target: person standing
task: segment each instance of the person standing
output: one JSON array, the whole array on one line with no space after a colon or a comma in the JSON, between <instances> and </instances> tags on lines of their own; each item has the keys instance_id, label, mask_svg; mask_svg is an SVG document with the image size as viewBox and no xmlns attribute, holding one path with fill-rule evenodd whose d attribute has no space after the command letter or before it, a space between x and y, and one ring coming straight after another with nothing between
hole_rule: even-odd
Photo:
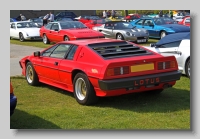
<instances>
[{"instance_id":1,"label":"person standing","mask_svg":"<svg viewBox=\"0 0 200 139\"><path fill-rule=\"evenodd\" d=\"M163 17L163 12L164 11L160 10L159 15L159 17Z\"/></svg>"},{"instance_id":2,"label":"person standing","mask_svg":"<svg viewBox=\"0 0 200 139\"><path fill-rule=\"evenodd\" d=\"M105 9L103 12L103 18L107 18L107 11Z\"/></svg>"},{"instance_id":3,"label":"person standing","mask_svg":"<svg viewBox=\"0 0 200 139\"><path fill-rule=\"evenodd\" d=\"M116 14L115 10L113 10L111 11L112 19L116 18L115 17L115 13Z\"/></svg>"},{"instance_id":4,"label":"person standing","mask_svg":"<svg viewBox=\"0 0 200 139\"><path fill-rule=\"evenodd\" d=\"M173 12L174 11L170 10L170 16L172 20L173 18Z\"/></svg>"},{"instance_id":5,"label":"person standing","mask_svg":"<svg viewBox=\"0 0 200 139\"><path fill-rule=\"evenodd\" d=\"M43 26L47 24L47 21L49 17L49 14L48 14L44 16L43 21Z\"/></svg>"},{"instance_id":6,"label":"person standing","mask_svg":"<svg viewBox=\"0 0 200 139\"><path fill-rule=\"evenodd\" d=\"M48 18L48 22L54 22L54 16L50 11L49 16L51 17Z\"/></svg>"}]
</instances>

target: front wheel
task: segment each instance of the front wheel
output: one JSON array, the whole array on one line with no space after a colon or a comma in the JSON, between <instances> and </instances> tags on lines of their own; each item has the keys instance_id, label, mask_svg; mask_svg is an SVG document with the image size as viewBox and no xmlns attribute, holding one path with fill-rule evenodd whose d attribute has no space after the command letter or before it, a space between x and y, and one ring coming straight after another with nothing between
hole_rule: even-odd
<instances>
[{"instance_id":1,"label":"front wheel","mask_svg":"<svg viewBox=\"0 0 200 139\"><path fill-rule=\"evenodd\" d=\"M94 88L90 82L87 76L83 73L77 73L73 81L74 91L74 97L75 97L77 102L82 105L89 105L97 102L98 98L95 93Z\"/></svg>"},{"instance_id":2,"label":"front wheel","mask_svg":"<svg viewBox=\"0 0 200 139\"><path fill-rule=\"evenodd\" d=\"M190 59L189 59L186 64L186 74L189 79L190 77Z\"/></svg>"},{"instance_id":3,"label":"front wheel","mask_svg":"<svg viewBox=\"0 0 200 139\"><path fill-rule=\"evenodd\" d=\"M69 41L69 39L66 35L64 38L64 41Z\"/></svg>"},{"instance_id":4,"label":"front wheel","mask_svg":"<svg viewBox=\"0 0 200 139\"><path fill-rule=\"evenodd\" d=\"M38 76L35 70L34 69L34 68L31 62L28 62L26 65L26 79L29 85L33 85L34 86L39 84L39 81Z\"/></svg>"},{"instance_id":5,"label":"front wheel","mask_svg":"<svg viewBox=\"0 0 200 139\"><path fill-rule=\"evenodd\" d=\"M116 39L120 40L124 40L124 38L122 34L118 33L116 37Z\"/></svg>"}]
</instances>

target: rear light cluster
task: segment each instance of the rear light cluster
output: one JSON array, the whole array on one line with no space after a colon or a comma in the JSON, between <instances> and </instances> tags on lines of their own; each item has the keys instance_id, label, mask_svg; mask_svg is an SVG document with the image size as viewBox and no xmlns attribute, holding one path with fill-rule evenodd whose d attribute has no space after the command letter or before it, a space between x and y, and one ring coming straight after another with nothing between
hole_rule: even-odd
<instances>
[{"instance_id":1,"label":"rear light cluster","mask_svg":"<svg viewBox=\"0 0 200 139\"><path fill-rule=\"evenodd\" d=\"M175 61L168 61L164 62L159 62L158 65L158 70L168 69L173 68L175 68Z\"/></svg>"},{"instance_id":2,"label":"rear light cluster","mask_svg":"<svg viewBox=\"0 0 200 139\"><path fill-rule=\"evenodd\" d=\"M111 76L120 75L129 74L129 66L125 66L123 67L119 67L111 68L107 70L107 76Z\"/></svg>"}]
</instances>

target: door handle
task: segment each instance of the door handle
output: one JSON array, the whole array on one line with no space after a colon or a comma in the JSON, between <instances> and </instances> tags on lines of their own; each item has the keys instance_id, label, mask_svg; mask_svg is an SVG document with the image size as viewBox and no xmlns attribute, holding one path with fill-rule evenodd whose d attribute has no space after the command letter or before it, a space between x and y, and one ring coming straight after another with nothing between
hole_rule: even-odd
<instances>
[{"instance_id":1,"label":"door handle","mask_svg":"<svg viewBox=\"0 0 200 139\"><path fill-rule=\"evenodd\" d=\"M50 32L51 34L51 31Z\"/></svg>"},{"instance_id":2,"label":"door handle","mask_svg":"<svg viewBox=\"0 0 200 139\"><path fill-rule=\"evenodd\" d=\"M57 66L58 64L58 62L56 62L53 64Z\"/></svg>"}]
</instances>

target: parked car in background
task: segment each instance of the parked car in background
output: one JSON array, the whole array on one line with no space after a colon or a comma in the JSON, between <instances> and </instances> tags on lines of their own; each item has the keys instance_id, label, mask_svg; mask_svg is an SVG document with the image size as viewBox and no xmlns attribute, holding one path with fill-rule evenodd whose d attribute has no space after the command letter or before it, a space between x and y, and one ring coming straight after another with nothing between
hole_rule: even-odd
<instances>
[{"instance_id":1,"label":"parked car in background","mask_svg":"<svg viewBox=\"0 0 200 139\"><path fill-rule=\"evenodd\" d=\"M82 105L89 105L97 103L99 97L117 96L130 93L142 92L146 92L154 94L157 93L161 93L164 89L175 86L177 80L180 80L181 73L178 69L177 61L174 56L165 57L155 52L149 50L144 47L136 45L133 43L121 40L101 38L103 39L78 40L70 41L63 41L41 51L37 51L30 55L22 58L19 63L22 69L22 73L27 81L28 84L35 86L41 83L43 83L66 90L73 93L77 102Z\"/></svg>"},{"instance_id":2,"label":"parked car in background","mask_svg":"<svg viewBox=\"0 0 200 139\"><path fill-rule=\"evenodd\" d=\"M177 24L173 19L169 18L159 17L161 18L141 18L137 20L130 22L132 25L137 27L138 28L143 28L149 31L149 37L154 38L162 38L166 36L167 35L182 32L190 32L190 28L189 27Z\"/></svg>"},{"instance_id":3,"label":"parked car in background","mask_svg":"<svg viewBox=\"0 0 200 139\"><path fill-rule=\"evenodd\" d=\"M98 20L103 19L98 16L90 15L82 15L76 18L75 19L83 23L84 24L92 21L93 20Z\"/></svg>"},{"instance_id":4,"label":"parked car in background","mask_svg":"<svg viewBox=\"0 0 200 139\"><path fill-rule=\"evenodd\" d=\"M54 20L57 20L57 18L65 18L63 17L67 18L71 18L73 21L75 17L76 19L77 15L73 12L69 11L63 11L58 13L54 16Z\"/></svg>"},{"instance_id":5,"label":"parked car in background","mask_svg":"<svg viewBox=\"0 0 200 139\"><path fill-rule=\"evenodd\" d=\"M178 22L178 24L188 26L190 26L190 16L185 16L185 18L184 16L182 20Z\"/></svg>"},{"instance_id":6,"label":"parked car in background","mask_svg":"<svg viewBox=\"0 0 200 139\"><path fill-rule=\"evenodd\" d=\"M19 22L14 22L10 23L10 39L15 38L13 39L18 39L22 42L26 40L42 40L42 38L40 36L39 32L40 28L37 27L34 22L30 21L17 21Z\"/></svg>"},{"instance_id":7,"label":"parked car in background","mask_svg":"<svg viewBox=\"0 0 200 139\"><path fill-rule=\"evenodd\" d=\"M95 31L91 29L90 29L82 23L78 21L59 21L55 22L50 22L45 26L41 27L39 33L40 31L40 35L43 39L43 43L48 44L51 42L68 41L82 39L100 38L104 38L104 36L102 33Z\"/></svg>"},{"instance_id":8,"label":"parked car in background","mask_svg":"<svg viewBox=\"0 0 200 139\"><path fill-rule=\"evenodd\" d=\"M146 48L161 54L164 56L175 56L178 63L178 67L181 72L186 75L190 78L191 71L190 68L190 32L185 32L187 33L180 33L172 34L168 35L160 40L156 43L155 44L151 44L151 47L146 47Z\"/></svg>"},{"instance_id":9,"label":"parked car in background","mask_svg":"<svg viewBox=\"0 0 200 139\"><path fill-rule=\"evenodd\" d=\"M15 110L17 103L17 97L15 96L13 87L11 81L10 84L10 116L12 116Z\"/></svg>"},{"instance_id":10,"label":"parked car in background","mask_svg":"<svg viewBox=\"0 0 200 139\"><path fill-rule=\"evenodd\" d=\"M17 21L16 18L10 18L10 22L16 22Z\"/></svg>"},{"instance_id":11,"label":"parked car in background","mask_svg":"<svg viewBox=\"0 0 200 139\"><path fill-rule=\"evenodd\" d=\"M178 22L182 20L185 16L190 16L190 13L186 12L177 12L177 13L173 15L173 19Z\"/></svg>"},{"instance_id":12,"label":"parked car in background","mask_svg":"<svg viewBox=\"0 0 200 139\"><path fill-rule=\"evenodd\" d=\"M34 22L37 27L41 28L43 25L43 19L39 18L32 18L27 21L31 21Z\"/></svg>"},{"instance_id":13,"label":"parked car in background","mask_svg":"<svg viewBox=\"0 0 200 139\"><path fill-rule=\"evenodd\" d=\"M107 22L105 19L99 19L97 20L92 20L89 22L85 23L85 24L89 29L93 29L93 27L97 27L102 25L103 24Z\"/></svg>"},{"instance_id":14,"label":"parked car in background","mask_svg":"<svg viewBox=\"0 0 200 139\"><path fill-rule=\"evenodd\" d=\"M54 21L76 21L70 18L64 18L66 17L62 18L58 18Z\"/></svg>"},{"instance_id":15,"label":"parked car in background","mask_svg":"<svg viewBox=\"0 0 200 139\"><path fill-rule=\"evenodd\" d=\"M138 14L130 14L123 19L127 22L133 21L140 18L140 15Z\"/></svg>"},{"instance_id":16,"label":"parked car in background","mask_svg":"<svg viewBox=\"0 0 200 139\"><path fill-rule=\"evenodd\" d=\"M148 42L149 34L147 30L145 29L139 29L134 26L133 27L130 23L123 21L110 21L112 22L107 22L104 24L98 27L93 27L93 30L99 31L99 32L103 33L105 37L110 38L116 39L123 40L131 41L139 43L142 42Z\"/></svg>"}]
</instances>

